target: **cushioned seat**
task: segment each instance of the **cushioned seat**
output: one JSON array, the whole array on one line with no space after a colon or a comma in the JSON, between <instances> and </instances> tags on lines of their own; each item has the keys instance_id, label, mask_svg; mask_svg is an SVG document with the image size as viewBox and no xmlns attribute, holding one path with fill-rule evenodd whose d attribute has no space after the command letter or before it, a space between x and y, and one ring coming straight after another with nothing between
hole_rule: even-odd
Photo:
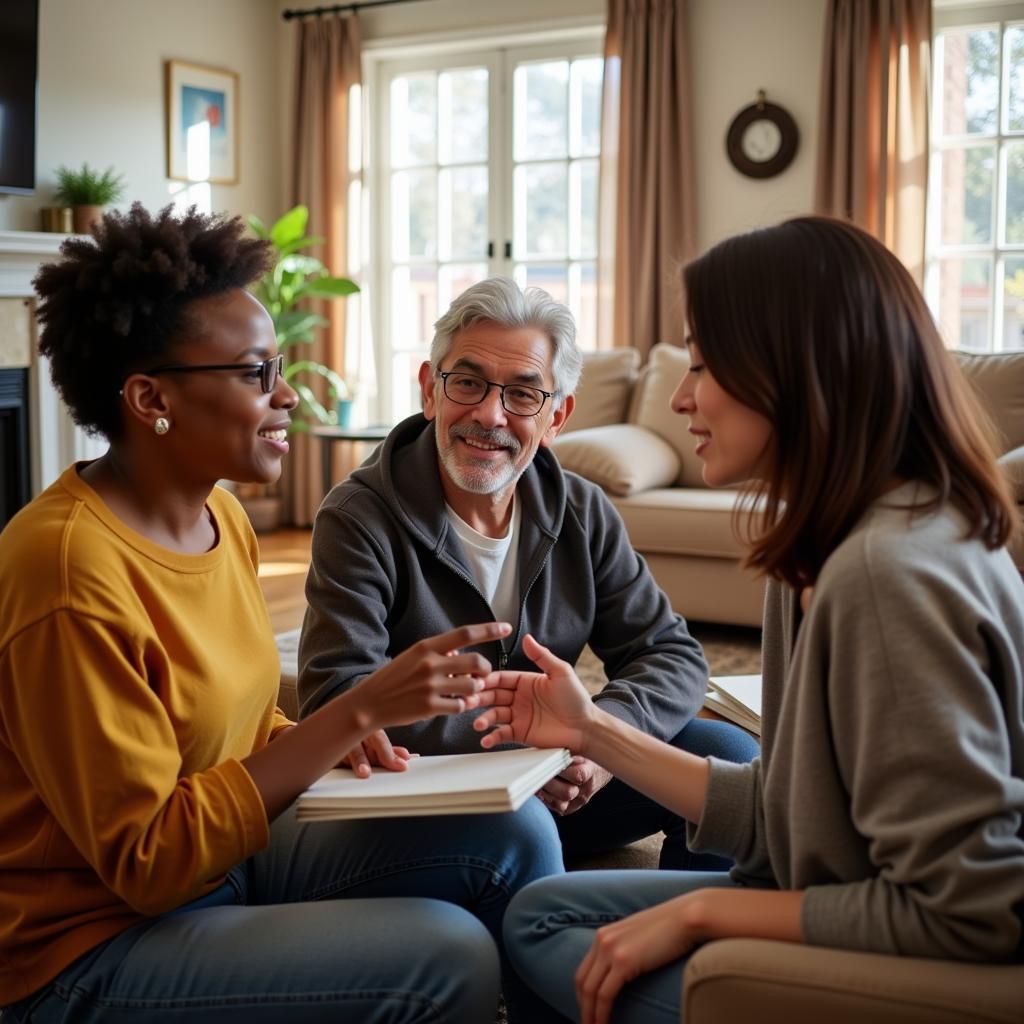
<instances>
[{"instance_id":1,"label":"cushioned seat","mask_svg":"<svg viewBox=\"0 0 1024 1024\"><path fill-rule=\"evenodd\" d=\"M287 717L294 721L298 719L297 678L297 659L300 628L275 635L281 666L281 678L278 705Z\"/></svg>"},{"instance_id":2,"label":"cushioned seat","mask_svg":"<svg viewBox=\"0 0 1024 1024\"><path fill-rule=\"evenodd\" d=\"M831 1024L860 1024L882 1022L889 1024L1020 1024L1024 1019L1024 966L957 963L943 960L877 955L751 939L729 939L707 943L690 958L684 976L684 1019L687 1024L721 1024L732 1021L755 1021L759 1024L792 1024L796 1022L827 1022Z\"/></svg>"}]
</instances>

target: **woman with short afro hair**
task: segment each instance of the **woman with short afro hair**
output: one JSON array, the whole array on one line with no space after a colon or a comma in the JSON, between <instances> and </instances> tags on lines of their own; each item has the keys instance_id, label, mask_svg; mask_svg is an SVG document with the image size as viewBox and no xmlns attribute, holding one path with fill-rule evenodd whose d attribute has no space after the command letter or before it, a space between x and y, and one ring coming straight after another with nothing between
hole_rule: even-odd
<instances>
[{"instance_id":1,"label":"woman with short afro hair","mask_svg":"<svg viewBox=\"0 0 1024 1024\"><path fill-rule=\"evenodd\" d=\"M446 820L432 830L408 830L401 821L373 822L358 842L337 843L331 823L297 824L291 803L311 782L355 752L382 749L374 734L386 727L475 707L488 662L458 649L505 636L508 624L469 625L418 644L296 726L276 708L280 663L257 576L258 546L241 507L218 480L271 483L280 475L296 395L284 379L272 320L246 288L268 267L268 243L246 236L240 219L165 209L153 216L136 203L127 214L108 213L90 238L73 238L38 276L40 349L76 422L111 442L103 457L72 466L9 522L0 538L0 996L5 1021L314 1021L487 1021L496 1013L500 974L496 938L509 896L529 880L562 868L556 834L531 850L513 849L502 817ZM381 769L404 770L410 752L367 755ZM519 814L545 814L535 800Z\"/></svg>"}]
</instances>

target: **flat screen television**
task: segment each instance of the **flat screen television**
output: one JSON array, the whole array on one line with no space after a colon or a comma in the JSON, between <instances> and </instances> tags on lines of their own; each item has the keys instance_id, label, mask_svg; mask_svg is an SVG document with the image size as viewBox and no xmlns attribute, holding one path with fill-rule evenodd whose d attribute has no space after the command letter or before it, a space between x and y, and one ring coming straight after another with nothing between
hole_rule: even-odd
<instances>
[{"instance_id":1,"label":"flat screen television","mask_svg":"<svg viewBox=\"0 0 1024 1024\"><path fill-rule=\"evenodd\" d=\"M0 0L0 193L17 194L32 194L35 189L38 52L38 0Z\"/></svg>"}]
</instances>

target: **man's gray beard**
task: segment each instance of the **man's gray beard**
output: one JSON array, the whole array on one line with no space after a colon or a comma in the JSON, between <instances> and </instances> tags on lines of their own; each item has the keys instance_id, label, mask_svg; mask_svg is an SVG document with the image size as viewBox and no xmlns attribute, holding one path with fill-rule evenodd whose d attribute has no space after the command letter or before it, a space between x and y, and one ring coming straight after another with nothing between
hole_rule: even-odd
<instances>
[{"instance_id":1,"label":"man's gray beard","mask_svg":"<svg viewBox=\"0 0 1024 1024\"><path fill-rule=\"evenodd\" d=\"M519 451L512 454L507 466L498 473L484 469L478 470L467 470L456 460L454 440L445 445L440 434L436 433L435 438L439 457L444 468L451 480L461 489L467 492L477 494L493 494L515 485L527 467L516 467L515 458ZM467 432L454 435L473 437L485 441L487 437Z\"/></svg>"}]
</instances>

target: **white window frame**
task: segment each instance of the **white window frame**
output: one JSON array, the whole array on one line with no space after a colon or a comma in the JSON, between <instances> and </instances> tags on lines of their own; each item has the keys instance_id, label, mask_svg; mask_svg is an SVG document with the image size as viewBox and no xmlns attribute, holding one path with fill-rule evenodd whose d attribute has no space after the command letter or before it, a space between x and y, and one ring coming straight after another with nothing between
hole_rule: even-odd
<instances>
[{"instance_id":1,"label":"white window frame","mask_svg":"<svg viewBox=\"0 0 1024 1024\"><path fill-rule=\"evenodd\" d=\"M362 332L370 330L377 391L367 410L372 420L394 423L391 398L393 391L390 311L392 226L388 217L390 137L387 83L394 74L437 67L442 61L447 66L487 66L489 73L489 169L488 222L493 254L482 258L489 275L512 276L516 254L506 257L506 242L512 240L513 198L512 194L513 112L512 73L516 61L576 57L603 52L605 24L592 18L556 20L542 30L527 26L511 26L497 36L491 31L443 33L412 40L367 41L363 56L365 181L368 187L367 259L362 270L369 276L369 324L363 323Z\"/></svg>"},{"instance_id":2,"label":"white window frame","mask_svg":"<svg viewBox=\"0 0 1024 1024\"><path fill-rule=\"evenodd\" d=\"M1024 26L1024 1L983 3L979 0L933 0L933 54L937 53L936 41L942 32L950 29L995 30L999 32L1000 64L996 133L982 137L970 135L941 138L941 104L936 94L941 88L942 66L937 58L933 60L931 88L929 176L926 222L925 296L938 322L939 312L939 263L942 258L988 257L992 260L991 307L987 352L1003 351L1005 300L1005 258L1024 256L1024 243L1007 243L1002 235L1005 216L1006 180L1005 145L1024 142L1024 133L1003 134L1003 112L1007 101L1003 71L1005 32L1010 27ZM971 245L944 245L940 239L942 194L936 184L942 180L941 165L944 153L950 149L989 147L995 145L993 224L990 243Z\"/></svg>"}]
</instances>

